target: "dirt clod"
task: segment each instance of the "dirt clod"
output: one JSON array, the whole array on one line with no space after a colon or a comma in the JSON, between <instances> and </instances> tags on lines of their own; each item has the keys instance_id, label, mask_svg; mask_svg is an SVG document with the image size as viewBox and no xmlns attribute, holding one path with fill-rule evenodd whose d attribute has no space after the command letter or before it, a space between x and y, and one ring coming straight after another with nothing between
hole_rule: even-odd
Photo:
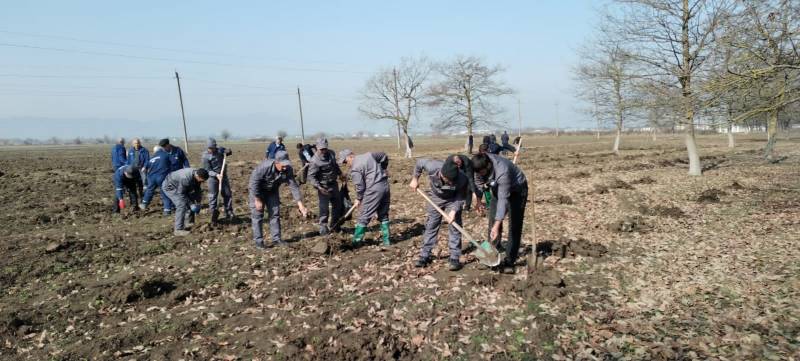
<instances>
[{"instance_id":1,"label":"dirt clod","mask_svg":"<svg viewBox=\"0 0 800 361\"><path fill-rule=\"evenodd\" d=\"M697 197L696 201L699 203L716 203L720 202L720 196L724 196L728 194L726 192L713 188L704 191Z\"/></svg>"},{"instance_id":2,"label":"dirt clod","mask_svg":"<svg viewBox=\"0 0 800 361\"><path fill-rule=\"evenodd\" d=\"M607 229L613 232L627 233L636 232L643 232L647 230L645 224L640 216L627 216L615 222L613 222L607 225Z\"/></svg>"},{"instance_id":3,"label":"dirt clod","mask_svg":"<svg viewBox=\"0 0 800 361\"><path fill-rule=\"evenodd\" d=\"M328 253L329 249L329 246L327 240L322 239L322 240L317 241L315 245L311 248L311 251L317 254L324 254Z\"/></svg>"}]
</instances>

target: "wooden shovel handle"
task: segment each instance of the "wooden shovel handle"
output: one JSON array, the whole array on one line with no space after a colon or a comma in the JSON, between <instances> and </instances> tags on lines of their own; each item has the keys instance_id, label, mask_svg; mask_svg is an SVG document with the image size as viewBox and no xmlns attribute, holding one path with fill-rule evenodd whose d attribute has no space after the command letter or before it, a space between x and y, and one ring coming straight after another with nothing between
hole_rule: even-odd
<instances>
[{"instance_id":1,"label":"wooden shovel handle","mask_svg":"<svg viewBox=\"0 0 800 361\"><path fill-rule=\"evenodd\" d=\"M520 138L519 143L518 141L516 152L515 150L514 157L512 163L515 164L518 158L519 152L521 151L522 147L522 142L523 138Z\"/></svg>"},{"instance_id":2,"label":"wooden shovel handle","mask_svg":"<svg viewBox=\"0 0 800 361\"><path fill-rule=\"evenodd\" d=\"M425 198L427 202L435 208L443 217L447 218L449 216L445 212L432 201L421 189L417 188L417 192ZM469 240L473 239L471 235L459 225L455 222L452 222L451 225L452 225Z\"/></svg>"},{"instance_id":3,"label":"wooden shovel handle","mask_svg":"<svg viewBox=\"0 0 800 361\"><path fill-rule=\"evenodd\" d=\"M223 177L220 177L224 179L225 167L226 166L227 154L224 154L223 157L223 161L220 173L220 174ZM218 190L218 194L221 194L222 190L222 181L220 181L219 184Z\"/></svg>"}]
</instances>

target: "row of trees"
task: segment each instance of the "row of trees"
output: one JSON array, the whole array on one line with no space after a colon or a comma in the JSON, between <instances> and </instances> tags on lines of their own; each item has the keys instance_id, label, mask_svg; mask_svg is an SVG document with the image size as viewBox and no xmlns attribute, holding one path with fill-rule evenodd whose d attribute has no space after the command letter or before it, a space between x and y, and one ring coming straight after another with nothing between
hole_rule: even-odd
<instances>
[{"instance_id":1,"label":"row of trees","mask_svg":"<svg viewBox=\"0 0 800 361\"><path fill-rule=\"evenodd\" d=\"M729 145L734 146L731 129L735 125L748 125L762 121L766 123L767 139L764 157L773 160L776 137L780 122L797 113L800 96L800 2L791 0L616 0L602 12L602 20L594 36L580 50L580 63L575 68L579 96L592 106L587 110L599 123L612 121L618 133L612 150L618 151L622 129L629 121L641 121L654 128L675 124L685 132L685 140L689 161L689 175L701 175L702 169L695 139L696 124L702 123L729 128Z\"/></svg>"},{"instance_id":2,"label":"row of trees","mask_svg":"<svg viewBox=\"0 0 800 361\"><path fill-rule=\"evenodd\" d=\"M362 92L362 102L358 110L371 119L393 121L397 127L399 148L402 133L404 141L406 158L412 156L411 145L408 134L410 124L417 119L419 107L427 107L437 112L440 117L433 127L439 131L457 128L465 129L470 136L477 127L498 125L496 119L503 109L497 105L498 98L515 93L499 77L505 70L499 65L489 66L481 58L461 56L449 62L433 62L425 58L403 58L397 66L383 69L369 78Z\"/></svg>"}]
</instances>

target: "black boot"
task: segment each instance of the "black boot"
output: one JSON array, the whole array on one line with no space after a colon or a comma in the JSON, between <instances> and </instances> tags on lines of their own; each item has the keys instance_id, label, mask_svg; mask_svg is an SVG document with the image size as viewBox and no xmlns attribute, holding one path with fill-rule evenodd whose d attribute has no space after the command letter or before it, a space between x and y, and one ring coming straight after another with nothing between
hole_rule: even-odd
<instances>
[{"instance_id":1,"label":"black boot","mask_svg":"<svg viewBox=\"0 0 800 361\"><path fill-rule=\"evenodd\" d=\"M430 257L426 258L422 258L422 257L418 259L415 264L415 267L419 268L423 268L430 264L431 263L431 259Z\"/></svg>"}]
</instances>

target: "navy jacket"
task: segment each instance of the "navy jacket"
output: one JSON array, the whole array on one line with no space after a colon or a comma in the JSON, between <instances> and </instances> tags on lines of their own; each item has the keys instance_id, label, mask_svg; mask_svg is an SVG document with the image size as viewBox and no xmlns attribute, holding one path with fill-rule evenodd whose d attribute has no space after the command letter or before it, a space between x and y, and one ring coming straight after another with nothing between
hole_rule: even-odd
<instances>
[{"instance_id":1,"label":"navy jacket","mask_svg":"<svg viewBox=\"0 0 800 361\"><path fill-rule=\"evenodd\" d=\"M115 144L112 148L111 152L112 164L113 169L115 170L127 164L126 155L126 151L124 145L120 144Z\"/></svg>"},{"instance_id":2,"label":"navy jacket","mask_svg":"<svg viewBox=\"0 0 800 361\"><path fill-rule=\"evenodd\" d=\"M161 179L161 180L169 174L171 170L170 158L170 154L163 150L159 150L158 152L154 153L153 157L149 158L149 160L145 168L147 173L148 178L153 179Z\"/></svg>"},{"instance_id":3,"label":"navy jacket","mask_svg":"<svg viewBox=\"0 0 800 361\"><path fill-rule=\"evenodd\" d=\"M141 147L137 150L132 146L128 151L126 165L132 165L142 169L144 168L149 160L149 152L145 147ZM138 157L138 160L135 164L134 162Z\"/></svg>"},{"instance_id":4,"label":"navy jacket","mask_svg":"<svg viewBox=\"0 0 800 361\"><path fill-rule=\"evenodd\" d=\"M113 181L115 188L115 192L117 199L123 199L124 195L124 188L132 189L129 187L135 187L135 186L140 178L140 174L136 177L132 178L126 178L124 175L124 171L125 167L117 168L113 176Z\"/></svg>"},{"instance_id":5,"label":"navy jacket","mask_svg":"<svg viewBox=\"0 0 800 361\"><path fill-rule=\"evenodd\" d=\"M169 154L170 168L170 172L190 167L189 161L185 153L181 148L176 146L172 146L172 150Z\"/></svg>"},{"instance_id":6,"label":"navy jacket","mask_svg":"<svg viewBox=\"0 0 800 361\"><path fill-rule=\"evenodd\" d=\"M280 150L286 151L286 149L285 144L281 143L279 146L276 142L277 141L272 141L274 142L270 143L266 151L266 155L267 159L274 159L275 157L275 153Z\"/></svg>"}]
</instances>

